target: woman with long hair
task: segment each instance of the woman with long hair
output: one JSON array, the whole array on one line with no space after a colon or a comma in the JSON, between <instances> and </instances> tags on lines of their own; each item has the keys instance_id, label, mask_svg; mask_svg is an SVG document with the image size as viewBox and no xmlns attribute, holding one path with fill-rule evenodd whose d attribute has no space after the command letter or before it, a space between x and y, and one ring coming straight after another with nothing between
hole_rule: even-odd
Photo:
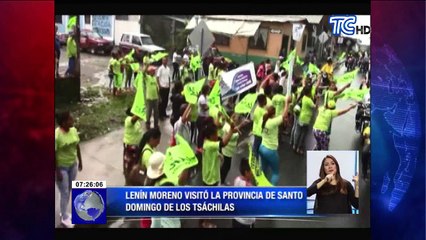
<instances>
[{"instance_id":1,"label":"woman with long hair","mask_svg":"<svg viewBox=\"0 0 426 240\"><path fill-rule=\"evenodd\" d=\"M316 194L314 214L352 214L352 206L358 210L359 205L359 191L358 176L354 176L352 181L355 181L355 190L350 182L342 178L340 174L340 168L338 162L335 157L331 155L327 155L322 161L320 166L319 177L307 190L307 195L308 197Z\"/></svg>"},{"instance_id":2,"label":"woman with long hair","mask_svg":"<svg viewBox=\"0 0 426 240\"><path fill-rule=\"evenodd\" d=\"M135 115L131 112L131 106L126 111L127 116L125 120L124 128L123 145L124 150L123 155L123 172L126 177L131 169L131 164L137 162L138 145L142 137L143 132L141 122L139 117Z\"/></svg>"},{"instance_id":3,"label":"woman with long hair","mask_svg":"<svg viewBox=\"0 0 426 240\"><path fill-rule=\"evenodd\" d=\"M279 131L279 127L284 121L285 114L284 110L280 116L275 116L275 108L272 106L268 106L266 112L263 117L262 128L262 140L261 144L259 148L259 154L261 158L261 163L265 175L270 168L272 172L272 175L269 179L272 185L277 186L279 179L279 159L278 152L279 140L278 135Z\"/></svg>"},{"instance_id":4,"label":"woman with long hair","mask_svg":"<svg viewBox=\"0 0 426 240\"><path fill-rule=\"evenodd\" d=\"M159 129L157 128L152 128L154 129L149 129L143 136L139 144L139 151L138 158L141 162L141 167L142 165L145 172L149 164L149 159L153 152L154 153L156 148L159 144L161 139L161 133Z\"/></svg>"},{"instance_id":5,"label":"woman with long hair","mask_svg":"<svg viewBox=\"0 0 426 240\"><path fill-rule=\"evenodd\" d=\"M75 227L71 220L71 215L67 211L71 190L72 181L76 179L77 171L82 171L83 167L81 154L79 144L80 140L77 129L74 126L74 121L69 111L65 111L56 115L58 126L55 131L55 153L56 175L56 181L60 194L60 212L61 222L65 227L70 228Z\"/></svg>"}]
</instances>

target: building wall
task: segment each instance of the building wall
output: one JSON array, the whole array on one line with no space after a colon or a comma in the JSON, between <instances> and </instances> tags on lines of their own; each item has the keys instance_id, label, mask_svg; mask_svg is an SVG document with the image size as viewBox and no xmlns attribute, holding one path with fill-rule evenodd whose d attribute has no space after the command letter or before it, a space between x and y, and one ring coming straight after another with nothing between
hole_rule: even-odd
<instances>
[{"instance_id":1,"label":"building wall","mask_svg":"<svg viewBox=\"0 0 426 240\"><path fill-rule=\"evenodd\" d=\"M225 46L217 45L222 54L240 63L244 63L248 61L253 61L257 64L266 58L270 58L273 62L277 59L282 48L286 48L286 53L289 53L292 39L292 23L262 23L259 27L265 27L269 28L267 41L267 45L266 50L254 49L248 48L248 37L231 37L229 46ZM303 53L302 51L303 37L301 40L295 43L297 53L300 57L304 57L305 53L308 51L307 47ZM289 36L288 46L282 46L283 35ZM305 28L304 35L309 34ZM275 30L275 32L270 31ZM280 31L279 33L276 31Z\"/></svg>"}]
</instances>

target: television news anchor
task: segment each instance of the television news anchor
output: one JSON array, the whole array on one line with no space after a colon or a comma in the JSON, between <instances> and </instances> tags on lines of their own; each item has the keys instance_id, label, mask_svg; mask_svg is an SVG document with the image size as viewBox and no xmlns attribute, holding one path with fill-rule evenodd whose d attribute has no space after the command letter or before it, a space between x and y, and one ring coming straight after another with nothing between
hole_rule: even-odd
<instances>
[{"instance_id":1,"label":"television news anchor","mask_svg":"<svg viewBox=\"0 0 426 240\"><path fill-rule=\"evenodd\" d=\"M350 182L342 178L340 174L340 168L338 163L334 156L328 154L322 161L319 173L320 178L313 182L313 183L307 190L307 196L309 197L316 193L316 197L314 207L314 214L352 214L352 206L358 210L359 204L359 190L358 175L353 177L353 181L355 182L355 190Z\"/></svg>"}]
</instances>

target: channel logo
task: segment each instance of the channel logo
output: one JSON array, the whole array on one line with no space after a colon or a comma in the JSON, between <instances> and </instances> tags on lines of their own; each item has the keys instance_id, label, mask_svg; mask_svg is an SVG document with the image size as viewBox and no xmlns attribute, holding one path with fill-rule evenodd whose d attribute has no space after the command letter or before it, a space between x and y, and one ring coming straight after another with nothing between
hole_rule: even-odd
<instances>
[{"instance_id":1,"label":"channel logo","mask_svg":"<svg viewBox=\"0 0 426 240\"><path fill-rule=\"evenodd\" d=\"M347 35L345 36L358 35L365 35L370 34L370 26L359 22L357 16L355 15L333 15L329 17L329 23L332 27L332 34L336 36Z\"/></svg>"}]
</instances>

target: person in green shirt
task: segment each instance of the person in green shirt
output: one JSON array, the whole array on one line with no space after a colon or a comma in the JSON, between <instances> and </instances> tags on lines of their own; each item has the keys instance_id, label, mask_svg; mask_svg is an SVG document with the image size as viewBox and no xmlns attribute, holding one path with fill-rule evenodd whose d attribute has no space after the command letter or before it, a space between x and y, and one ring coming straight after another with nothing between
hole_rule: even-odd
<instances>
[{"instance_id":1,"label":"person in green shirt","mask_svg":"<svg viewBox=\"0 0 426 240\"><path fill-rule=\"evenodd\" d=\"M295 141L293 146L293 150L302 155L304 153L303 149L305 144L305 138L307 133L313 116L313 112L316 107L312 95L312 85L308 85L303 88L301 95L297 101L297 102L301 101L301 108L299 117L295 133ZM317 102L318 105L318 101Z\"/></svg>"},{"instance_id":2,"label":"person in green shirt","mask_svg":"<svg viewBox=\"0 0 426 240\"><path fill-rule=\"evenodd\" d=\"M155 150L158 145L159 145L161 138L161 133L159 129L157 128L152 128L154 129L150 129L143 135L138 147L138 154L137 159L140 160L140 163L142 167L142 171L146 172L149 163L149 159L152 154Z\"/></svg>"},{"instance_id":3,"label":"person in green shirt","mask_svg":"<svg viewBox=\"0 0 426 240\"><path fill-rule=\"evenodd\" d=\"M152 66L151 66L146 69L147 74L144 75L144 79L146 88L146 102L147 110L146 129L150 129L151 127L151 118L153 112L154 122L154 128L158 128L159 110L159 105L158 101L159 97L159 86L158 81L155 76L156 68Z\"/></svg>"},{"instance_id":4,"label":"person in green shirt","mask_svg":"<svg viewBox=\"0 0 426 240\"><path fill-rule=\"evenodd\" d=\"M121 52L115 52L117 53L113 53L113 59L111 63L111 69L113 73L113 95L116 96L119 94L122 85L123 77L123 67L121 59Z\"/></svg>"},{"instance_id":5,"label":"person in green shirt","mask_svg":"<svg viewBox=\"0 0 426 240\"><path fill-rule=\"evenodd\" d=\"M77 49L75 29L73 30L75 31L70 32L67 42L66 51L69 62L68 63L68 67L65 74L67 76L74 76L75 72L77 53Z\"/></svg>"},{"instance_id":6,"label":"person in green shirt","mask_svg":"<svg viewBox=\"0 0 426 240\"><path fill-rule=\"evenodd\" d=\"M124 127L123 145L124 149L123 156L123 172L126 177L131 168L131 164L137 162L137 158L138 146L142 137L142 132L143 132L141 124L140 118L132 113L131 112L131 107L129 107L126 112L127 118L126 116Z\"/></svg>"},{"instance_id":7,"label":"person in green shirt","mask_svg":"<svg viewBox=\"0 0 426 240\"><path fill-rule=\"evenodd\" d=\"M275 116L280 116L284 112L286 99L285 95L283 95L283 87L280 85L276 85L273 90L272 105L276 110L275 112ZM283 134L287 121L280 125L279 136L280 141L284 140L283 139Z\"/></svg>"},{"instance_id":8,"label":"person in green shirt","mask_svg":"<svg viewBox=\"0 0 426 240\"><path fill-rule=\"evenodd\" d=\"M342 92L352 85L349 83L343 86L342 88L338 89L335 82L333 81L331 81L328 90L325 91L324 96L324 107L328 101L333 101L337 102L337 99L342 96Z\"/></svg>"},{"instance_id":9,"label":"person in green shirt","mask_svg":"<svg viewBox=\"0 0 426 240\"><path fill-rule=\"evenodd\" d=\"M287 96L286 99L286 108L285 112L289 113L287 114L288 118L287 121L291 127L290 138L290 145L293 146L295 142L295 135L298 119L300 112L295 111L294 109L296 105L298 97L300 96L301 91L304 87L298 87L297 85L293 84L291 88L291 96Z\"/></svg>"},{"instance_id":10,"label":"person in green shirt","mask_svg":"<svg viewBox=\"0 0 426 240\"><path fill-rule=\"evenodd\" d=\"M180 72L180 80L184 85L186 81L189 77L190 81L189 82L193 81L192 80L192 76L189 72L189 67L188 62L185 61L187 60L182 60L182 62L179 70Z\"/></svg>"},{"instance_id":11,"label":"person in green shirt","mask_svg":"<svg viewBox=\"0 0 426 240\"><path fill-rule=\"evenodd\" d=\"M318 114L315 122L313 128L313 132L316 142L314 150L329 150L329 145L330 139L329 135L330 127L334 117L340 116L348 112L357 106L356 104L351 104L348 108L340 110L335 110L336 106L335 101L331 100L332 101L328 101L328 104L319 108Z\"/></svg>"},{"instance_id":12,"label":"person in green shirt","mask_svg":"<svg viewBox=\"0 0 426 240\"><path fill-rule=\"evenodd\" d=\"M232 157L234 156L237 149L237 145L240 135L240 131L236 131L232 136L228 144L223 148L222 149L222 153L224 160L224 161L221 168L221 184L224 185L229 185L231 184L225 182L227 176L229 172L231 165ZM231 120L234 125L235 125L237 129L241 129L249 122L247 121L243 121L243 119L241 115L234 113L231 116ZM231 129L231 124L225 121L225 122L222 129L223 129L223 136L227 134Z\"/></svg>"},{"instance_id":13,"label":"person in green shirt","mask_svg":"<svg viewBox=\"0 0 426 240\"><path fill-rule=\"evenodd\" d=\"M56 115L58 126L55 131L55 154L56 176L56 181L60 194L60 210L61 222L65 227L69 228L74 226L71 221L71 217L67 210L70 197L72 182L76 179L77 171L82 171L83 167L81 153L79 145L80 140L77 129L74 126L74 121L70 113L68 112L63 112Z\"/></svg>"},{"instance_id":14,"label":"person in green shirt","mask_svg":"<svg viewBox=\"0 0 426 240\"><path fill-rule=\"evenodd\" d=\"M218 135L218 130L216 126L212 124L208 124L206 128L203 133L205 137L203 145L202 160L202 180L204 186L215 186L219 185L221 179L220 174L220 165L221 165L219 156L221 149L226 146L229 142L233 134L237 132L238 130L232 123L229 132L225 135L223 139L220 139ZM214 228L217 227L206 219L200 219L200 223L201 227L206 228Z\"/></svg>"},{"instance_id":15,"label":"person in green shirt","mask_svg":"<svg viewBox=\"0 0 426 240\"><path fill-rule=\"evenodd\" d=\"M257 98L257 105L253 113L253 125L252 132L254 137L253 148L253 152L257 159L259 155L258 152L259 148L262 141L262 126L263 116L266 112L265 108L267 103L266 96L263 94L259 94Z\"/></svg>"},{"instance_id":16,"label":"person in green shirt","mask_svg":"<svg viewBox=\"0 0 426 240\"><path fill-rule=\"evenodd\" d=\"M123 60L124 60L125 69L125 73L126 77L124 86L126 90L129 90L131 86L131 81L133 74L133 70L131 66L135 61L134 57L135 51L135 49L132 49L128 54L124 56Z\"/></svg>"},{"instance_id":17,"label":"person in green shirt","mask_svg":"<svg viewBox=\"0 0 426 240\"><path fill-rule=\"evenodd\" d=\"M263 117L262 128L262 142L259 149L259 154L261 159L261 163L262 169L266 176L268 170L271 169L272 175L268 180L270 181L272 185L277 186L279 179L279 158L277 149L279 145L279 141L278 137L279 127L285 120L285 113L283 110L281 115L275 116L276 109L272 106L268 106L266 112Z\"/></svg>"}]
</instances>

